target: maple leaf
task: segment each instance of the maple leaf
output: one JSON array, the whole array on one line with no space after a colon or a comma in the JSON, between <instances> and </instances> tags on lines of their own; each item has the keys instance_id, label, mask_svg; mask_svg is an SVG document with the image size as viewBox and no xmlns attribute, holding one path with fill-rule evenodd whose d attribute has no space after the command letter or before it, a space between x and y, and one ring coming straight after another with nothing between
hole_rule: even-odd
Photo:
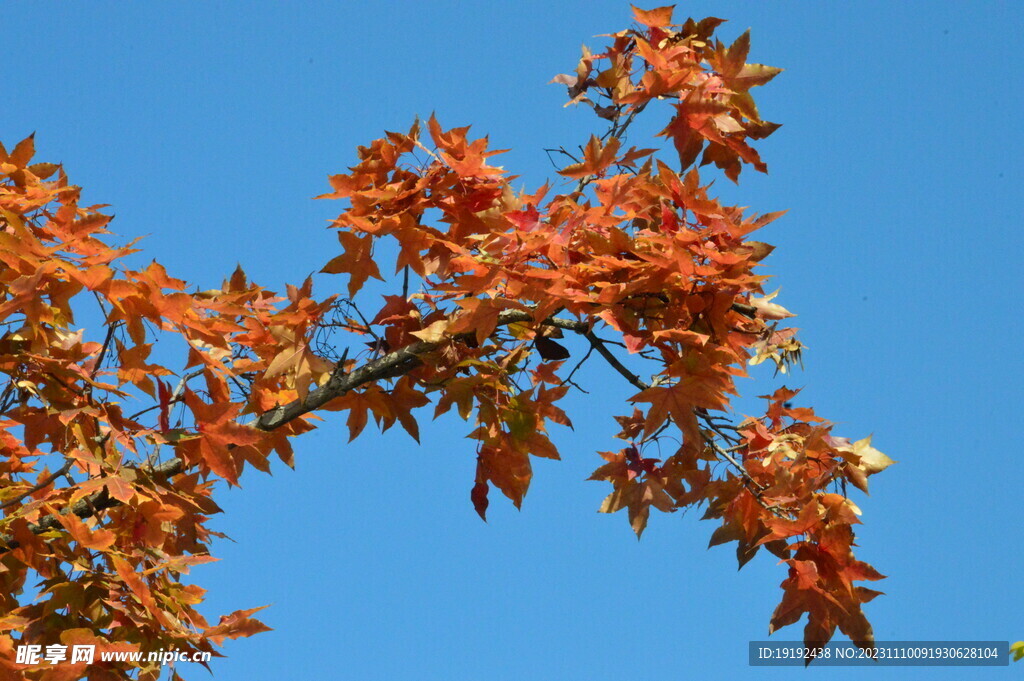
<instances>
[{"instance_id":1,"label":"maple leaf","mask_svg":"<svg viewBox=\"0 0 1024 681\"><path fill-rule=\"evenodd\" d=\"M294 389L301 399L307 395L311 383L319 384L327 380L335 367L331 362L314 354L305 339L294 330L284 326L271 326L270 333L279 344L279 348L264 373L265 379L284 375L288 386Z\"/></svg>"},{"instance_id":2,"label":"maple leaf","mask_svg":"<svg viewBox=\"0 0 1024 681\"><path fill-rule=\"evenodd\" d=\"M690 435L696 434L693 410L697 408L720 409L723 405L723 399L716 389L708 385L699 378L685 377L673 385L665 387L654 387L646 389L628 399L632 402L649 402L651 406L645 420L645 435L649 436L661 426L669 416L679 425L690 430Z\"/></svg>"},{"instance_id":3,"label":"maple leaf","mask_svg":"<svg viewBox=\"0 0 1024 681\"><path fill-rule=\"evenodd\" d=\"M26 138L20 141L5 160L6 162L10 163L19 168L24 168L33 157L35 153L34 137L35 133L33 133Z\"/></svg>"},{"instance_id":4,"label":"maple leaf","mask_svg":"<svg viewBox=\"0 0 1024 681\"><path fill-rule=\"evenodd\" d=\"M429 399L420 391L415 388L409 376L404 376L397 383L389 395L389 405L394 416L413 439L419 442L419 432L418 425L412 414L412 410L425 405L429 403Z\"/></svg>"},{"instance_id":5,"label":"maple leaf","mask_svg":"<svg viewBox=\"0 0 1024 681\"><path fill-rule=\"evenodd\" d=\"M236 611L226 616L222 616L218 624L204 631L202 636L219 644L226 638L234 639L251 636L258 633L272 631L272 629L250 615L265 609L268 605L255 608Z\"/></svg>"},{"instance_id":6,"label":"maple leaf","mask_svg":"<svg viewBox=\"0 0 1024 681\"><path fill-rule=\"evenodd\" d=\"M534 205L530 203L525 210L511 211L505 213L505 217L516 226L517 229L525 232L529 232L540 226L540 213Z\"/></svg>"},{"instance_id":7,"label":"maple leaf","mask_svg":"<svg viewBox=\"0 0 1024 681\"><path fill-rule=\"evenodd\" d=\"M159 428L161 432L166 432L170 430L170 423L169 419L170 407L170 403L172 396L171 390L164 381L158 379L157 381L159 404Z\"/></svg>"},{"instance_id":8,"label":"maple leaf","mask_svg":"<svg viewBox=\"0 0 1024 681\"><path fill-rule=\"evenodd\" d=\"M537 336L534 341L535 346L538 352L544 360L564 360L570 357L570 353L566 348L555 341L543 336Z\"/></svg>"},{"instance_id":9,"label":"maple leaf","mask_svg":"<svg viewBox=\"0 0 1024 681\"><path fill-rule=\"evenodd\" d=\"M71 536L82 548L93 551L103 551L113 545L116 539L115 534L109 530L101 528L91 529L73 514L57 514L58 520Z\"/></svg>"},{"instance_id":10,"label":"maple leaf","mask_svg":"<svg viewBox=\"0 0 1024 681\"><path fill-rule=\"evenodd\" d=\"M346 273L350 275L350 279L348 287L350 297L354 297L368 279L372 277L384 281L372 256L372 247L373 237L368 235L361 237L352 232L342 230L337 233L344 252L330 260L320 271L331 274Z\"/></svg>"},{"instance_id":11,"label":"maple leaf","mask_svg":"<svg viewBox=\"0 0 1024 681\"><path fill-rule=\"evenodd\" d=\"M775 539L786 538L806 533L820 524L822 520L819 516L819 506L817 502L812 502L805 505L796 519L780 518L775 517L767 518L762 522L773 532L760 540L761 544Z\"/></svg>"},{"instance_id":12,"label":"maple leaf","mask_svg":"<svg viewBox=\"0 0 1024 681\"><path fill-rule=\"evenodd\" d=\"M767 243L756 241L743 242L743 246L751 248L750 260L754 262L759 262L769 255L773 251L775 247Z\"/></svg>"},{"instance_id":13,"label":"maple leaf","mask_svg":"<svg viewBox=\"0 0 1024 681\"><path fill-rule=\"evenodd\" d=\"M445 337L446 331L452 323L447 319L441 319L433 322L425 328L418 331L409 332L410 334L427 343L438 343Z\"/></svg>"},{"instance_id":14,"label":"maple leaf","mask_svg":"<svg viewBox=\"0 0 1024 681\"><path fill-rule=\"evenodd\" d=\"M242 464L242 453L238 448L257 444L263 440L264 434L250 427L236 422L243 405L235 403L207 404L190 390L186 389L184 393L184 400L193 414L200 437L185 443L212 471L232 484L237 484Z\"/></svg>"},{"instance_id":15,"label":"maple leaf","mask_svg":"<svg viewBox=\"0 0 1024 681\"><path fill-rule=\"evenodd\" d=\"M480 518L486 522L486 511L489 505L488 496L489 487L485 480L475 483L471 491L471 501Z\"/></svg>"},{"instance_id":16,"label":"maple leaf","mask_svg":"<svg viewBox=\"0 0 1024 681\"><path fill-rule=\"evenodd\" d=\"M129 589L134 596L138 598L142 606L163 626L168 626L167 617L157 605L150 588L146 581L127 561L115 555L112 559L112 563L119 578Z\"/></svg>"},{"instance_id":17,"label":"maple leaf","mask_svg":"<svg viewBox=\"0 0 1024 681\"><path fill-rule=\"evenodd\" d=\"M610 138L606 144L602 144L598 138L592 135L587 145L584 149L584 161L564 167L559 173L567 177L574 179L603 175L607 168L616 161L620 143L618 139L614 137Z\"/></svg>"},{"instance_id":18,"label":"maple leaf","mask_svg":"<svg viewBox=\"0 0 1024 681\"><path fill-rule=\"evenodd\" d=\"M533 474L527 454L506 443L498 443L493 445L485 445L481 447L478 462L478 480L490 481L519 508L528 489Z\"/></svg>"},{"instance_id":19,"label":"maple leaf","mask_svg":"<svg viewBox=\"0 0 1024 681\"><path fill-rule=\"evenodd\" d=\"M863 492L868 493L868 477L885 469L896 462L870 445L873 437L869 436L850 445L848 440L840 438L832 438L837 444L836 448L840 455L850 463L845 470L847 479L855 486Z\"/></svg>"},{"instance_id":20,"label":"maple leaf","mask_svg":"<svg viewBox=\"0 0 1024 681\"><path fill-rule=\"evenodd\" d=\"M636 21L650 28L663 28L671 25L673 11L675 5L659 7L649 10L643 10L631 5Z\"/></svg>"},{"instance_id":21,"label":"maple leaf","mask_svg":"<svg viewBox=\"0 0 1024 681\"><path fill-rule=\"evenodd\" d=\"M750 305L755 308L759 317L770 320L778 320L796 316L780 305L771 302L778 294L782 290L780 289L768 295L763 297L750 296Z\"/></svg>"},{"instance_id":22,"label":"maple leaf","mask_svg":"<svg viewBox=\"0 0 1024 681\"><path fill-rule=\"evenodd\" d=\"M889 466L896 462L881 452L871 446L872 435L853 443L853 452L859 459L858 467L865 471L866 475L871 475L883 471Z\"/></svg>"},{"instance_id":23,"label":"maple leaf","mask_svg":"<svg viewBox=\"0 0 1024 681\"><path fill-rule=\"evenodd\" d=\"M598 511L604 513L614 513L623 509L627 509L629 522L639 540L649 522L650 510L652 506L664 512L670 512L675 506L673 501L665 491L663 485L657 480L653 478L648 478L643 481L632 479L616 486L615 490L604 500Z\"/></svg>"},{"instance_id":24,"label":"maple leaf","mask_svg":"<svg viewBox=\"0 0 1024 681\"><path fill-rule=\"evenodd\" d=\"M453 330L460 333L470 330L474 332L477 345L482 345L495 330L501 311L505 308L498 301L471 298L458 301L458 305L467 312L460 316L453 325Z\"/></svg>"},{"instance_id":25,"label":"maple leaf","mask_svg":"<svg viewBox=\"0 0 1024 681\"><path fill-rule=\"evenodd\" d=\"M456 377L447 382L442 388L443 392L437 403L435 410L435 418L450 410L453 405L457 405L457 411L462 419L467 420L471 414L476 390L483 380L478 375L470 377Z\"/></svg>"}]
</instances>

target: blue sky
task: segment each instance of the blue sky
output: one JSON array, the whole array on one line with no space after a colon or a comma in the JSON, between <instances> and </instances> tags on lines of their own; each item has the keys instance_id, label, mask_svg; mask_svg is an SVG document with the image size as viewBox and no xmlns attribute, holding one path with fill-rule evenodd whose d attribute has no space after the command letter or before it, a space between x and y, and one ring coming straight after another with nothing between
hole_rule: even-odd
<instances>
[{"instance_id":1,"label":"blue sky","mask_svg":"<svg viewBox=\"0 0 1024 681\"><path fill-rule=\"evenodd\" d=\"M872 480L872 497L855 499L864 511L860 555L890 577L867 611L879 640L1014 640L1024 637L1024 600L1020 596L1022 458L1013 444L1021 407L1022 165L1020 36L1024 5L980 0L972 3L808 3L694 2L681 4L676 15L725 17L725 38L753 28L752 59L787 69L757 97L764 116L785 126L761 147L771 175L715 183L725 198L760 212L791 209L760 236L779 247L766 262L808 346L806 369L787 381L844 435L864 437L900 463ZM143 254L204 289L216 285L240 262L253 279L278 290L320 268L338 244L324 225L339 206L309 198L327 190L326 177L355 163L355 147L434 111L445 126L470 124L508 153L502 163L532 188L554 175L542 148L583 143L595 127L588 112L562 108L564 89L546 82L576 65L582 41L594 46L630 21L626 2L456 3L5 3L0 8L6 59L0 137L8 146L35 130L40 159L62 162L89 202L113 204L114 230L126 238L146 234ZM615 448L613 420L631 391L596 370L582 377L591 394L576 401L575 430L556 433L565 461L536 461L534 482L521 512L495 498L485 525L469 506L474 456L461 421L422 419L422 447L400 432L366 433L352 445L340 418L297 442L297 471L276 466L272 478L252 471L218 501L228 511L214 523L235 540L214 547L222 562L195 570L194 581L210 589L210 615L272 602L263 619L276 631L227 645L228 658L214 662L215 678L459 679L780 678L798 673L841 679L866 678L867 669L788 670L748 668L747 641L764 639L785 571L764 555L737 573L730 548L705 549L713 527L694 514L655 517L639 543L622 517L596 514L605 486L584 480L599 461L594 451ZM949 668L871 671L874 678L973 678L1002 672ZM781 382L762 370L740 386L746 395L763 394ZM641 145L665 118L656 113L629 141ZM320 276L317 291L341 292L344 279ZM774 638L798 640L802 629L790 626Z\"/></svg>"}]
</instances>

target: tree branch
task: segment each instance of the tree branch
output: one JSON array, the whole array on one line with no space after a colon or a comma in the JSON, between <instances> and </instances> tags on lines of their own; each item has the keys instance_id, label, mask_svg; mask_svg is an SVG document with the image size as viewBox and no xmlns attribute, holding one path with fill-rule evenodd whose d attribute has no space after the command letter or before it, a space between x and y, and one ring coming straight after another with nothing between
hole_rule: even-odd
<instances>
[{"instance_id":1,"label":"tree branch","mask_svg":"<svg viewBox=\"0 0 1024 681\"><path fill-rule=\"evenodd\" d=\"M306 414L318 409L330 401L364 385L407 373L420 364L420 357L449 342L450 338L435 342L419 341L375 359L348 373L343 373L340 366L325 384L310 391L305 398L275 408L261 414L251 426L262 431L272 431ZM625 367L593 332L588 322L556 317L550 317L539 323L582 334L591 344L592 348L602 355L611 366L634 386L642 390L651 387ZM60 510L59 515L73 513L81 518L86 518L102 510L120 505L119 501L109 496L104 489ZM175 458L154 466L141 466L135 469L139 474L165 480L184 471L184 460ZM506 326L513 323L535 321L530 310L503 310L498 317L498 327ZM43 516L38 523L28 525L35 535L61 526L56 515ZM5 547L0 547L0 553L16 548L20 544L9 536L0 536ZM473 336L472 332L455 337L459 339L467 339Z\"/></svg>"},{"instance_id":2,"label":"tree branch","mask_svg":"<svg viewBox=\"0 0 1024 681\"><path fill-rule=\"evenodd\" d=\"M597 351L609 364L632 384L640 390L646 390L652 386L643 381L635 374L628 370L606 346L604 341L597 337L590 329L586 331L580 331Z\"/></svg>"},{"instance_id":3,"label":"tree branch","mask_svg":"<svg viewBox=\"0 0 1024 681\"><path fill-rule=\"evenodd\" d=\"M69 459L65 463L61 468L55 471L42 480L37 483L24 492L16 496L0 505L0 511L15 505L32 494L47 487L70 470L73 460Z\"/></svg>"}]
</instances>

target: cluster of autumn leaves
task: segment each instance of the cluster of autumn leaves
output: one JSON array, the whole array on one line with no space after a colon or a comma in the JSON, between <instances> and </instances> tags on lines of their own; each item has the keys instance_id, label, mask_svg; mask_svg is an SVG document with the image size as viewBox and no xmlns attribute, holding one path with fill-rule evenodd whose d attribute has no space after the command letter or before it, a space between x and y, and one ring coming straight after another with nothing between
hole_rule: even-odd
<instances>
[{"instance_id":1,"label":"cluster of autumn leaves","mask_svg":"<svg viewBox=\"0 0 1024 681\"><path fill-rule=\"evenodd\" d=\"M601 511L625 511L639 536L652 508L668 512L699 505L720 524L710 543L736 542L741 565L764 545L789 568L772 630L808 616L807 641L827 642L837 628L862 646L873 640L861 606L878 593L854 583L882 577L852 554L858 511L845 492L892 463L866 440L849 443L809 409L791 407L792 390L770 394L765 416L735 421L728 410L747 365L769 359L782 371L798 360L802 345L779 321L793 315L762 293L765 277L754 270L772 248L748 237L778 215L749 216L710 197L693 163L715 164L736 181L743 164L766 170L752 144L779 126L761 120L748 90L771 79L779 70L747 62L748 34L726 47L712 38L718 19L672 24L670 8L634 12L639 27L615 34L606 52L583 55L574 75L559 76L574 103L588 105L611 126L605 136L592 138L560 173L572 183L566 191L515 192L485 139L469 139L468 128L443 129L435 119L360 147L358 165L330 178L331 197L347 203L334 223L341 250L321 271L348 276L348 299L314 298L310 280L278 296L248 281L240 268L218 290L192 291L155 262L138 271L124 264L133 248L109 246L102 206L83 206L60 166L33 162L32 138L0 153L0 498L4 512L0 534L0 668L28 679L127 679L127 664L27 668L14 662L18 642L89 643L112 649L211 651L223 640L266 629L247 610L210 625L197 610L204 591L181 580L191 566L208 561L215 480L236 484L246 464L268 471L272 455L292 466L291 438L312 429L312 411L345 411L351 438L360 436L371 417L382 430L397 423L418 440L417 410L432 404L434 418L454 409L468 423L477 463L470 500L484 517L493 487L519 506L531 482L531 457L559 458L548 424L572 425L559 403L569 393L577 363L559 339L577 335L589 349L585 356L636 389L620 425L624 448L607 454L592 478L612 485ZM651 150L621 147L632 118L658 99L672 103L673 115L662 133L674 145L679 171ZM382 279L378 242L390 238L398 245L394 271L405 283L374 312L363 315L356 298L370 278ZM318 351L317 335L330 326L368 342L331 358ZM102 314L103 337L86 340L75 322L71 302ZM176 367L152 358L155 340L182 339L188 350ZM682 443L667 459L649 458L668 433ZM156 678L159 668L143 664L138 678Z\"/></svg>"},{"instance_id":2,"label":"cluster of autumn leaves","mask_svg":"<svg viewBox=\"0 0 1024 681\"><path fill-rule=\"evenodd\" d=\"M309 428L298 420L269 433L238 423L238 417L296 398L296 365L325 363L305 349L304 335L324 309L309 298L309 287L290 289L285 301L247 282L240 270L217 291L185 293L185 282L172 278L156 262L138 271L123 264L132 248L112 248L105 239L108 217L96 206L80 206L80 192L57 165L32 162L33 138L25 139L9 153L0 146L0 366L4 381L0 386L0 499L4 512L0 550L0 630L22 636L0 635L0 666L9 674L44 680L84 677L84 664L42 665L36 671L16 663L16 643L95 645L98 650L154 650L211 651L224 639L266 630L248 611L236 612L211 626L197 610L204 590L180 581L191 566L210 561L207 517L219 510L211 495L215 476L234 483L246 462L266 471L272 450L291 463L288 437ZM178 373L149 359L153 342L174 333L188 344ZM107 329L101 339L85 340L83 328L76 328L73 301L81 315L91 303ZM89 679L124 679L130 665L111 663L88 668ZM231 379L250 371L260 372L242 401L231 395ZM157 678L160 663L142 665L143 678ZM152 405L129 414L128 405L148 402Z\"/></svg>"}]
</instances>

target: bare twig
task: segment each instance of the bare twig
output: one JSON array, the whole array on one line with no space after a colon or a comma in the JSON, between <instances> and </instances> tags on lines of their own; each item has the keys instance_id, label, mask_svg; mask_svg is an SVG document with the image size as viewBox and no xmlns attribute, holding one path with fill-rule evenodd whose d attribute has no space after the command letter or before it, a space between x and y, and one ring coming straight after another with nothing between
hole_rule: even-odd
<instances>
[{"instance_id":1,"label":"bare twig","mask_svg":"<svg viewBox=\"0 0 1024 681\"><path fill-rule=\"evenodd\" d=\"M34 485L21 494L5 502L0 506L0 510L6 509L18 504L24 499L37 492L45 488L64 475L70 470L73 460L69 458L62 467Z\"/></svg>"},{"instance_id":2,"label":"bare twig","mask_svg":"<svg viewBox=\"0 0 1024 681\"><path fill-rule=\"evenodd\" d=\"M115 321L107 326L107 330L104 341L93 368L90 374L90 379L94 379L99 371L111 344L115 331L123 323L120 321Z\"/></svg>"},{"instance_id":3,"label":"bare twig","mask_svg":"<svg viewBox=\"0 0 1024 681\"><path fill-rule=\"evenodd\" d=\"M590 357L594 350L594 346L591 345L584 357L579 361L565 378L561 381L561 385L567 384L574 385L578 388L580 387L571 381L571 380L574 375L587 360Z\"/></svg>"}]
</instances>

